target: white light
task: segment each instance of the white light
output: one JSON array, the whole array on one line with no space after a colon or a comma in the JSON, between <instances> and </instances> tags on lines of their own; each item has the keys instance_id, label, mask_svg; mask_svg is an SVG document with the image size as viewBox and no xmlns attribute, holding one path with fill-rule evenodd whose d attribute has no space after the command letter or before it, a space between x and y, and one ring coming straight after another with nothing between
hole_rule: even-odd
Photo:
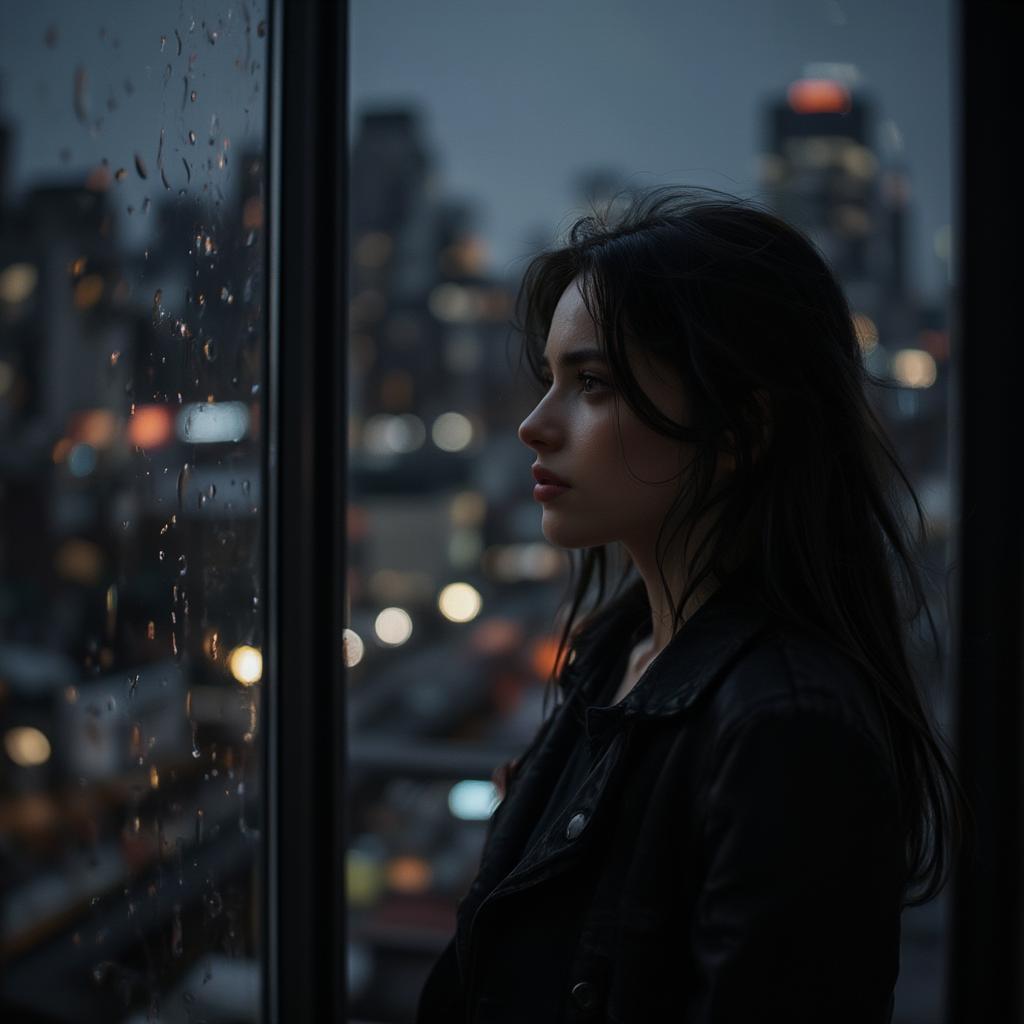
<instances>
[{"instance_id":1,"label":"white light","mask_svg":"<svg viewBox=\"0 0 1024 1024\"><path fill-rule=\"evenodd\" d=\"M422 446L426 433L425 427L420 419L412 414L395 415L380 413L368 418L364 424L362 434L364 447L369 452L376 455L391 455L396 453L413 451Z\"/></svg>"},{"instance_id":2,"label":"white light","mask_svg":"<svg viewBox=\"0 0 1024 1024\"><path fill-rule=\"evenodd\" d=\"M453 452L465 449L473 438L473 427L468 418L457 412L447 412L438 416L433 423L431 434L435 445L445 451Z\"/></svg>"},{"instance_id":3,"label":"white light","mask_svg":"<svg viewBox=\"0 0 1024 1024\"><path fill-rule=\"evenodd\" d=\"M395 416L390 416L382 423L381 438L385 450L391 452L408 452L415 451L423 445L426 435L426 429L421 419L413 414L403 414Z\"/></svg>"},{"instance_id":4,"label":"white light","mask_svg":"<svg viewBox=\"0 0 1024 1024\"><path fill-rule=\"evenodd\" d=\"M396 647L406 642L412 634L412 619L404 609L397 607L390 607L382 610L376 618L374 626L376 634L382 642Z\"/></svg>"},{"instance_id":5,"label":"white light","mask_svg":"<svg viewBox=\"0 0 1024 1024\"><path fill-rule=\"evenodd\" d=\"M51 752L51 746L45 734L38 729L30 726L22 726L9 729L4 736L4 746L9 758L20 767L29 767L41 765L49 759Z\"/></svg>"},{"instance_id":6,"label":"white light","mask_svg":"<svg viewBox=\"0 0 1024 1024\"><path fill-rule=\"evenodd\" d=\"M492 815L499 802L497 789L493 783L480 780L464 780L455 784L449 792L448 807L454 817L464 820L486 820Z\"/></svg>"},{"instance_id":7,"label":"white light","mask_svg":"<svg viewBox=\"0 0 1024 1024\"><path fill-rule=\"evenodd\" d=\"M26 263L14 263L0 271L0 300L13 305L21 302L28 298L35 289L38 279L38 271L34 265Z\"/></svg>"},{"instance_id":8,"label":"white light","mask_svg":"<svg viewBox=\"0 0 1024 1024\"><path fill-rule=\"evenodd\" d=\"M249 424L249 410L243 402L228 401L216 403L190 403L182 406L177 416L176 426L179 439L189 443L213 443L236 442L245 437Z\"/></svg>"},{"instance_id":9,"label":"white light","mask_svg":"<svg viewBox=\"0 0 1024 1024\"><path fill-rule=\"evenodd\" d=\"M456 582L448 585L442 589L438 598L438 606L441 612L449 621L458 622L469 622L479 614L482 604L482 598L478 591L468 583Z\"/></svg>"},{"instance_id":10,"label":"white light","mask_svg":"<svg viewBox=\"0 0 1024 1024\"><path fill-rule=\"evenodd\" d=\"M240 645L232 650L227 659L228 667L233 677L243 685L248 686L260 680L262 676L262 655L259 649L248 645Z\"/></svg>"},{"instance_id":11,"label":"white light","mask_svg":"<svg viewBox=\"0 0 1024 1024\"><path fill-rule=\"evenodd\" d=\"M364 655L365 648L362 640L356 632L349 628L343 629L343 640L344 662L347 667L352 667L360 663Z\"/></svg>"},{"instance_id":12,"label":"white light","mask_svg":"<svg viewBox=\"0 0 1024 1024\"><path fill-rule=\"evenodd\" d=\"M441 321L455 323L472 321L480 317L482 304L479 289L452 283L443 283L435 287L428 295L428 306L432 314Z\"/></svg>"},{"instance_id":13,"label":"white light","mask_svg":"<svg viewBox=\"0 0 1024 1024\"><path fill-rule=\"evenodd\" d=\"M937 375L937 369L935 361L929 352L917 349L903 349L894 354L892 364L893 373L897 380L905 386L913 388L926 388L934 385Z\"/></svg>"}]
</instances>

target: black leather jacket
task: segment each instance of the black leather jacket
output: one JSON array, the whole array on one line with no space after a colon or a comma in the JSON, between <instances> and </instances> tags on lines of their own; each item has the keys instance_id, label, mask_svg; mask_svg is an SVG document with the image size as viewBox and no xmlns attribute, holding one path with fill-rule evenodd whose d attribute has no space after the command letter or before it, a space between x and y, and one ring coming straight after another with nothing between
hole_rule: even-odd
<instances>
[{"instance_id":1,"label":"black leather jacket","mask_svg":"<svg viewBox=\"0 0 1024 1024\"><path fill-rule=\"evenodd\" d=\"M637 625L635 605L623 605L579 642L562 684L581 701L593 766L567 807L525 857L522 848L579 733L566 702L547 719L518 765L504 799L491 818L477 876L459 905L456 934L429 974L420 997L417 1024L606 1021L621 1024L889 1023L899 965L901 898L906 877L905 842L879 705L862 672L840 651L771 618L734 585L714 592L651 664L627 698L612 707L587 706L593 667L613 658Z\"/></svg>"}]
</instances>

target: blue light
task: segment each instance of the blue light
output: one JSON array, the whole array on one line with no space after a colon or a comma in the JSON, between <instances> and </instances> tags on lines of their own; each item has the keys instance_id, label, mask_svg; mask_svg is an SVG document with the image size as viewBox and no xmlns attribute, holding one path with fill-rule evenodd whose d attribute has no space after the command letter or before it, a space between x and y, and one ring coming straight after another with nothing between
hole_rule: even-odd
<instances>
[{"instance_id":1,"label":"blue light","mask_svg":"<svg viewBox=\"0 0 1024 1024\"><path fill-rule=\"evenodd\" d=\"M464 780L455 784L449 792L448 806L454 817L464 820L485 820L489 818L499 803L497 790L492 782L477 780Z\"/></svg>"},{"instance_id":2,"label":"blue light","mask_svg":"<svg viewBox=\"0 0 1024 1024\"><path fill-rule=\"evenodd\" d=\"M96 450L90 445L86 443L80 443L73 446L67 455L67 463L70 473L77 477L85 477L91 474L96 467L97 459Z\"/></svg>"}]
</instances>

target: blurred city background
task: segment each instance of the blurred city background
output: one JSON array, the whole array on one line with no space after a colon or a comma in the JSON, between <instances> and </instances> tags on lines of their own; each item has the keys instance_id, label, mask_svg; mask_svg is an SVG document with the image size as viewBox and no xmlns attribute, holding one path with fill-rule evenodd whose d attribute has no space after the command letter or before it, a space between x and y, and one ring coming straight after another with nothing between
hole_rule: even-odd
<instances>
[{"instance_id":1,"label":"blurred city background","mask_svg":"<svg viewBox=\"0 0 1024 1024\"><path fill-rule=\"evenodd\" d=\"M583 213L652 184L706 185L760 201L809 232L841 277L869 367L894 385L872 397L928 513L929 541L918 555L939 581L930 611L947 626L941 583L950 561L952 311L957 297L951 232L954 53L948 4L784 0L705 5L558 2L417 4L407 0L350 2L349 270L348 423L346 679L349 705L348 983L353 1020L410 1021L424 976L454 930L456 903L472 879L495 796L491 771L521 750L538 725L569 561L542 538L526 450L515 431L537 398L508 321L525 261ZM260 904L263 607L261 438L267 329L268 10L264 2L135 6L109 0L87 6L41 2L8 27L0 47L0 623L0 941L5 1012L21 1021L257 1021L265 910ZM905 915L896 1022L936 1024L943 1019L946 897ZM920 654L917 666L941 724L951 729L949 666Z\"/></svg>"}]
</instances>

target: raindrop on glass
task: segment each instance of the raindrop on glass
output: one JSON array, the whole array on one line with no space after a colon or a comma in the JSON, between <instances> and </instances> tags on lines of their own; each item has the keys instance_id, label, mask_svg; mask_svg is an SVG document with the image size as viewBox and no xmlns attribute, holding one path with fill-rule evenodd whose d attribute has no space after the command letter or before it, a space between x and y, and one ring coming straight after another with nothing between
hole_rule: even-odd
<instances>
[{"instance_id":1,"label":"raindrop on glass","mask_svg":"<svg viewBox=\"0 0 1024 1024\"><path fill-rule=\"evenodd\" d=\"M172 953L174 957L180 957L183 951L182 940L181 909L179 903L174 903L174 909L172 931Z\"/></svg>"}]
</instances>

